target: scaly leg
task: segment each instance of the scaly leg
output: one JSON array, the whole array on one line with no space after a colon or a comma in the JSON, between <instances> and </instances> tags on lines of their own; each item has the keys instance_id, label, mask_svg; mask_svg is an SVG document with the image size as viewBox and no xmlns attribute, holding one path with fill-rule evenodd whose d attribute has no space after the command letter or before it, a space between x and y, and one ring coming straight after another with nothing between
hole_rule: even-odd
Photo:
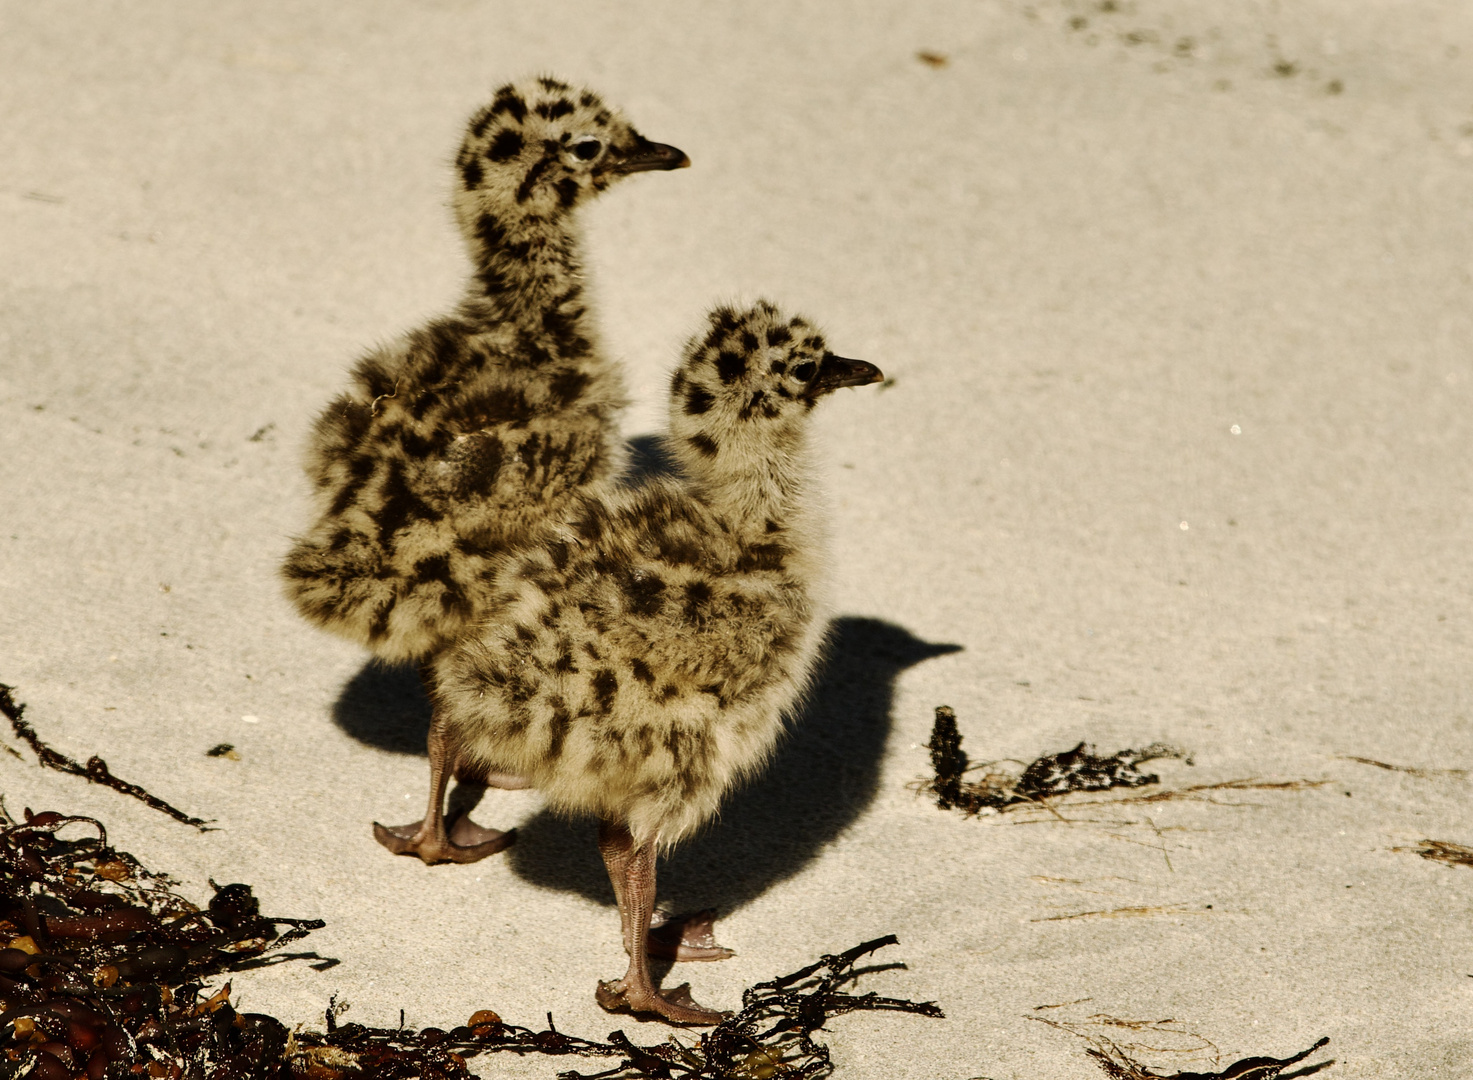
<instances>
[{"instance_id":1,"label":"scaly leg","mask_svg":"<svg viewBox=\"0 0 1473 1080\"><path fill-rule=\"evenodd\" d=\"M724 960L735 955L734 951L720 946L714 940L714 909L705 909L692 914L671 916L659 911L653 911L646 947L647 955L679 962ZM623 826L600 820L598 832L598 846L609 872L621 918L622 941L627 954L633 946L624 884L633 850L628 831Z\"/></svg>"},{"instance_id":2,"label":"scaly leg","mask_svg":"<svg viewBox=\"0 0 1473 1080\"><path fill-rule=\"evenodd\" d=\"M625 826L600 819L598 830L598 847L610 878L621 919L621 938L625 952L632 955L632 934L626 895L625 883L629 864L633 854L634 847L631 835Z\"/></svg>"},{"instance_id":3,"label":"scaly leg","mask_svg":"<svg viewBox=\"0 0 1473 1080\"><path fill-rule=\"evenodd\" d=\"M653 911L656 881L654 841L636 843L626 826L601 823L599 843L619 904L629 966L624 978L610 982L600 982L596 994L599 1004L608 1011L654 1012L674 1023L704 1025L718 1024L727 1014L702 1008L693 1000L686 983L661 995L652 984L647 953L649 925Z\"/></svg>"},{"instance_id":4,"label":"scaly leg","mask_svg":"<svg viewBox=\"0 0 1473 1080\"><path fill-rule=\"evenodd\" d=\"M443 811L445 791L452 769L452 748L441 712L437 706L432 715L427 747L430 769L430 789L427 813L421 821L391 828L374 822L374 836L379 843L395 854L415 855L428 864L443 862L467 863L477 861L504 849L516 841L515 830L503 831L478 826L467 813L460 815L447 831ZM496 780L514 780L518 778L496 774ZM426 666L421 672L432 689Z\"/></svg>"}]
</instances>

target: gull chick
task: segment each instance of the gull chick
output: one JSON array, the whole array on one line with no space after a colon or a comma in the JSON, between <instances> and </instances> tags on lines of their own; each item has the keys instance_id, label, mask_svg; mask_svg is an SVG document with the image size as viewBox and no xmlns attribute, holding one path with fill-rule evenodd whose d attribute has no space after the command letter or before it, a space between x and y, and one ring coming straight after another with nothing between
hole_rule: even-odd
<instances>
[{"instance_id":1,"label":"gull chick","mask_svg":"<svg viewBox=\"0 0 1473 1080\"><path fill-rule=\"evenodd\" d=\"M475 269L457 309L368 354L355 368L350 387L318 417L307 463L317 494L317 519L293 546L282 569L287 593L306 619L361 644L386 661L424 661L489 615L481 583L498 555L527 543L580 493L612 477L621 462L615 420L626 399L619 370L600 350L585 291L577 210L625 175L689 165L680 149L649 141L593 92L547 77L505 85L471 118L456 160L455 213ZM465 856L458 847L505 846L510 836L467 824L460 846L411 826L379 832L381 843L432 861ZM431 731L431 771L451 768Z\"/></svg>"},{"instance_id":2,"label":"gull chick","mask_svg":"<svg viewBox=\"0 0 1473 1080\"><path fill-rule=\"evenodd\" d=\"M823 528L809 465L808 413L825 393L882 379L876 366L833 355L813 325L761 301L747 310L715 309L705 332L692 339L671 384L669 451L681 469L679 479L654 479L635 489L581 497L548 540L504 560L493 581L498 618L436 658L433 672L436 719L456 752L486 770L524 776L557 810L598 817L599 843L619 907L629 967L622 979L600 984L597 998L605 1008L652 1012L678 1023L713 1024L723 1015L695 1004L685 986L663 995L652 985L647 956L658 850L674 844L710 819L731 787L763 766L809 681L825 628L822 611ZM676 959L717 959L708 934L675 950Z\"/></svg>"}]
</instances>

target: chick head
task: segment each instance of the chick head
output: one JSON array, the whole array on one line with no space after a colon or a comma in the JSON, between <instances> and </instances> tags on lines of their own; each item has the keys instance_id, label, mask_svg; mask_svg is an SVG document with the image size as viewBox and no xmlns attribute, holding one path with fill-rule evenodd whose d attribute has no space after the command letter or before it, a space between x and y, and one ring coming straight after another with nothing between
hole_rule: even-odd
<instances>
[{"instance_id":1,"label":"chick head","mask_svg":"<svg viewBox=\"0 0 1473 1080\"><path fill-rule=\"evenodd\" d=\"M458 184L454 203L463 224L470 224L487 211L502 216L556 218L630 173L688 167L689 159L677 148L645 139L618 111L606 105L594 91L572 86L548 75L506 84L497 90L493 100L471 117L457 160Z\"/></svg>"},{"instance_id":2,"label":"chick head","mask_svg":"<svg viewBox=\"0 0 1473 1080\"><path fill-rule=\"evenodd\" d=\"M672 440L683 458L692 450L696 458L716 459L726 448L738 453L749 451L792 430L822 396L840 387L864 385L882 380L884 375L872 364L835 355L829 349L821 332L802 316L789 317L768 301L760 300L743 310L724 305L710 311L705 331L691 338L671 384L670 425Z\"/></svg>"}]
</instances>

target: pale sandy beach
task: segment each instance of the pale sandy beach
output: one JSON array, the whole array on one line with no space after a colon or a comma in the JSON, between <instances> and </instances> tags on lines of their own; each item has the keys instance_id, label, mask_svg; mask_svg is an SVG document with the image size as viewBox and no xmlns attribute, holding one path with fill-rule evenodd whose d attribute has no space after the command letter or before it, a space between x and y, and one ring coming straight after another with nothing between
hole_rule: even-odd
<instances>
[{"instance_id":1,"label":"pale sandy beach","mask_svg":"<svg viewBox=\"0 0 1473 1080\"><path fill-rule=\"evenodd\" d=\"M251 882L268 913L327 920L305 945L336 964L285 963L234 977L240 1007L314 1024L335 992L364 1024L459 1025L476 1008L597 1038L616 1028L653 1043L670 1029L600 1011L592 989L623 970L616 913L588 823L553 818L532 792L488 792L477 818L520 831L516 847L477 865L426 867L375 845L370 821L408 822L422 811L428 710L412 671L389 670L300 619L281 594L276 567L310 512L301 456L310 425L362 352L452 305L467 267L448 207L452 158L467 116L509 77L547 71L596 87L646 134L688 152L692 169L632 179L584 211L592 287L609 351L627 364L630 438L661 430L668 371L713 301L768 296L821 322L835 351L875 362L894 382L840 394L813 419L829 492L834 622L828 667L771 769L661 866L662 898L678 909L715 905L732 961L677 967L703 1004L736 1008L743 987L888 932L901 939L859 987L942 1004L946 1020L857 1012L825 1034L841 1078L1072 1080L1104 1075L1059 1021L1172 1019L1185 1036L1090 1028L1189 1052L1140 1056L1165 1074L1296 1052L1329 1035L1327 1077L1473 1078L1473 871L1400 852L1424 840L1473 841L1473 435L1473 8L1457 3L1000 0L855 5L394 3L28 4L5 1L0 19L0 674L43 737L218 825L203 835L116 793L0 753L4 804L98 815L115 843L207 898L209 880ZM1192 758L1154 763L1162 784L1112 798L1235 780L1324 782L967 819L918 795L934 707L952 705L971 758L1028 760L1088 741L1107 753L1164 740ZM551 1077L576 1060L492 1056L474 1064L483 1076Z\"/></svg>"}]
</instances>

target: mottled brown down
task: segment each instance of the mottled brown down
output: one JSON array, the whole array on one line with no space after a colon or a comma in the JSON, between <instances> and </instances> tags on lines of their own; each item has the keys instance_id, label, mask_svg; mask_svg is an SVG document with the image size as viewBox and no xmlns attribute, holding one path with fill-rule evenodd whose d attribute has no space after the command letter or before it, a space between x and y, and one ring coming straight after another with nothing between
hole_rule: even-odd
<instances>
[{"instance_id":1,"label":"mottled brown down","mask_svg":"<svg viewBox=\"0 0 1473 1080\"><path fill-rule=\"evenodd\" d=\"M648 141L591 92L545 77L505 86L471 119L456 164L455 212L475 268L457 309L368 354L355 368L350 387L318 417L306 465L316 489L317 519L292 547L282 569L288 595L305 617L392 660L421 659L455 639L489 612L482 582L497 556L529 541L546 522L560 515L574 496L612 478L622 459L614 423L626 399L619 370L600 350L585 294L576 209L624 174L689 164L679 150Z\"/></svg>"},{"instance_id":2,"label":"mottled brown down","mask_svg":"<svg viewBox=\"0 0 1473 1080\"><path fill-rule=\"evenodd\" d=\"M714 814L731 786L763 765L808 684L823 634L823 539L804 439L807 415L820 394L882 377L872 365L833 356L810 324L762 302L745 311L715 309L704 334L692 340L671 384L669 451L684 475L617 492L579 495L562 525L539 544L502 562L492 582L499 617L446 651L433 663L435 722L455 758L482 772L526 777L559 810L598 817L599 845L619 906L629 969L623 978L599 985L598 1000L605 1008L656 1013L676 1023L715 1024L723 1015L695 1004L685 986L662 994L655 988L647 958L656 884L655 852L687 835ZM731 954L710 939L708 912L685 925L675 959L719 959ZM417 832L386 830L424 856L456 855L439 842L424 846ZM435 823L438 795L432 793L428 822Z\"/></svg>"},{"instance_id":3,"label":"mottled brown down","mask_svg":"<svg viewBox=\"0 0 1473 1080\"><path fill-rule=\"evenodd\" d=\"M673 381L670 449L685 477L651 481L632 491L577 498L558 536L508 561L494 582L501 618L456 646L435 667L439 701L457 749L489 769L525 776L558 808L626 822L636 841L675 842L709 817L733 782L761 766L808 681L822 634L823 535L809 480L803 428L812 400L804 391L826 360L825 340L804 320L785 318L765 302L740 315L724 307L713 314L709 333L693 341Z\"/></svg>"}]
</instances>

